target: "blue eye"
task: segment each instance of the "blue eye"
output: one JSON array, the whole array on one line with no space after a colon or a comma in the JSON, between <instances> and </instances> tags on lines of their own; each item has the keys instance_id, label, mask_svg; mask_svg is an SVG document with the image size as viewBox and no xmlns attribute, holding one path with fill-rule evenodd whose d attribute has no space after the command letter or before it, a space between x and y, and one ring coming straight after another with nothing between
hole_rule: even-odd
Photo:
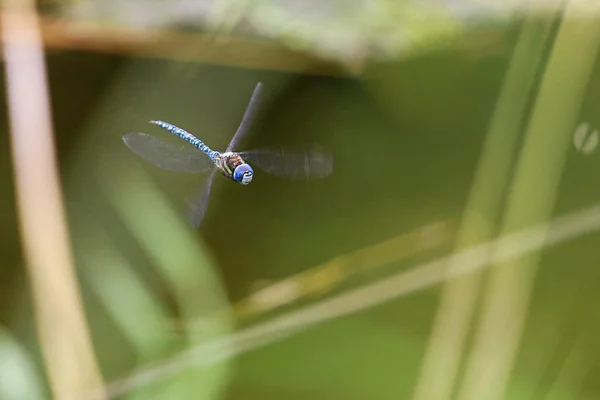
<instances>
[{"instance_id":1,"label":"blue eye","mask_svg":"<svg viewBox=\"0 0 600 400\"><path fill-rule=\"evenodd\" d=\"M250 183L252 179L253 175L253 170L251 166L247 164L241 164L234 169L233 176L234 180L245 185Z\"/></svg>"}]
</instances>

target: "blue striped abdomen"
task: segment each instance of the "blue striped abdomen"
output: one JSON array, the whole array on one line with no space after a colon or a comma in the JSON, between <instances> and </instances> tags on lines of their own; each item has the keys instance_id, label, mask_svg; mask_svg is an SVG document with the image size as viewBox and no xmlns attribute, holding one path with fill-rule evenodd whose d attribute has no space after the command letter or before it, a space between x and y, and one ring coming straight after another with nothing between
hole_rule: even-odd
<instances>
[{"instance_id":1,"label":"blue striped abdomen","mask_svg":"<svg viewBox=\"0 0 600 400\"><path fill-rule=\"evenodd\" d=\"M187 131L167 122L157 120L148 121L170 132L187 141L194 146L204 153L214 162L218 154L221 154L217 151L213 150L203 142L192 134Z\"/></svg>"}]
</instances>

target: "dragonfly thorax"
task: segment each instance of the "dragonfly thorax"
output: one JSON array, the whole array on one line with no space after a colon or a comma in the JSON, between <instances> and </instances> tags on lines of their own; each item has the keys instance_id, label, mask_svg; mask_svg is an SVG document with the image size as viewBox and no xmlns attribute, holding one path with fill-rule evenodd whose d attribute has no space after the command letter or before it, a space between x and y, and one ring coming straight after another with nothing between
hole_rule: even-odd
<instances>
[{"instance_id":1,"label":"dragonfly thorax","mask_svg":"<svg viewBox=\"0 0 600 400\"><path fill-rule=\"evenodd\" d=\"M252 181L253 175L253 170L251 166L245 162L239 154L234 152L226 152L218 155L215 159L215 164L221 171L223 175L241 184L246 185Z\"/></svg>"}]
</instances>

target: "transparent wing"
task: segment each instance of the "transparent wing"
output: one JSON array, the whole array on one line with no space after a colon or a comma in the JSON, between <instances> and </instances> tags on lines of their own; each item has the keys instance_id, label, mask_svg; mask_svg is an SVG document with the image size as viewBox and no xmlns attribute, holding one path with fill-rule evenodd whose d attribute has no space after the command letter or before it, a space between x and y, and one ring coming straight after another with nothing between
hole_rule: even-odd
<instances>
[{"instance_id":1,"label":"transparent wing","mask_svg":"<svg viewBox=\"0 0 600 400\"><path fill-rule=\"evenodd\" d=\"M217 170L215 167L209 177L200 188L186 199L187 207L186 211L188 222L197 230L205 216L212 186L213 179Z\"/></svg>"},{"instance_id":2,"label":"transparent wing","mask_svg":"<svg viewBox=\"0 0 600 400\"><path fill-rule=\"evenodd\" d=\"M154 136L145 133L137 132L131 132L123 136L124 143L135 153L142 158L159 168L172 171L195 173L202 173L207 171L214 165L204 153L189 145L174 145L166 142Z\"/></svg>"},{"instance_id":3,"label":"transparent wing","mask_svg":"<svg viewBox=\"0 0 600 400\"><path fill-rule=\"evenodd\" d=\"M314 146L306 146L305 148L285 149L274 149L254 150L238 152L246 161L273 175L284 178L300 180L301 179L321 179L326 177L332 173L333 167L333 159L331 154L325 152Z\"/></svg>"},{"instance_id":4,"label":"transparent wing","mask_svg":"<svg viewBox=\"0 0 600 400\"><path fill-rule=\"evenodd\" d=\"M262 83L259 82L255 88L249 103L246 109L243 117L239 127L231 140L226 150L228 152L232 150L248 132L250 129L258 110L260 99L262 92Z\"/></svg>"}]
</instances>

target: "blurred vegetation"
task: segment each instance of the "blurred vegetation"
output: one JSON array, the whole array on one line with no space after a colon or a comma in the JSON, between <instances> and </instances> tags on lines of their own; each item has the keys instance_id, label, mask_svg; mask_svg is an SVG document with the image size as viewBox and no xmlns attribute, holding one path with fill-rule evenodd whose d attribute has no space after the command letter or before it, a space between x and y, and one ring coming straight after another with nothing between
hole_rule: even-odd
<instances>
[{"instance_id":1,"label":"blurred vegetation","mask_svg":"<svg viewBox=\"0 0 600 400\"><path fill-rule=\"evenodd\" d=\"M526 227L597 204L600 188L594 184L599 164L597 154L584 155L571 146L570 135L581 121L598 128L597 28L576 19L568 23L574 34L568 51L553 53L564 16L555 13L531 14L478 1L429 2L329 2L291 1L156 2L45 2L44 13L66 23L64 44L49 49L47 56L53 119L74 252L87 316L103 378L116 399L393 399L413 397L437 315L443 302L445 285L422 285L370 309L336 298L415 271L429 262L497 237L509 204L520 203L505 231ZM516 283L531 285L523 331L503 399L600 399L597 365L600 349L594 339L598 332L597 297L598 226L591 233L540 251ZM182 212L184 195L202 182L202 177L161 171L136 158L122 143L122 134L132 131L156 132L146 121L162 118L194 133L214 149L223 149L236 129L257 80L264 83L266 95L259 118L241 148L316 142L334 152L334 175L320 182L290 182L259 173L247 188L216 177L206 219L198 232L186 225ZM51 399L37 341L15 207L6 107L1 107L4 124L0 154L2 286L0 346L0 399ZM179 51L192 54L186 62L157 52L138 58L133 43L86 52L71 23L85 21L108 35L124 26L159 38L186 28L195 34L219 32L212 50L230 62L216 63L205 48L192 49L180 44ZM257 50L262 40L308 54L296 68L278 67ZM246 41L258 67L251 68L227 45L233 36ZM458 378L463 379L466 355L472 351L478 326L469 318ZM476 282L472 314L481 312L488 273L483 271ZM317 326L284 328L285 318L309 319L319 313L330 315ZM518 160L528 155L531 175L515 189L511 183L519 174ZM335 76L310 73L324 60L345 70ZM505 288L503 301L523 295L517 284ZM556 83L542 90L550 70ZM555 186L555 190L540 190L542 181Z\"/></svg>"}]
</instances>

